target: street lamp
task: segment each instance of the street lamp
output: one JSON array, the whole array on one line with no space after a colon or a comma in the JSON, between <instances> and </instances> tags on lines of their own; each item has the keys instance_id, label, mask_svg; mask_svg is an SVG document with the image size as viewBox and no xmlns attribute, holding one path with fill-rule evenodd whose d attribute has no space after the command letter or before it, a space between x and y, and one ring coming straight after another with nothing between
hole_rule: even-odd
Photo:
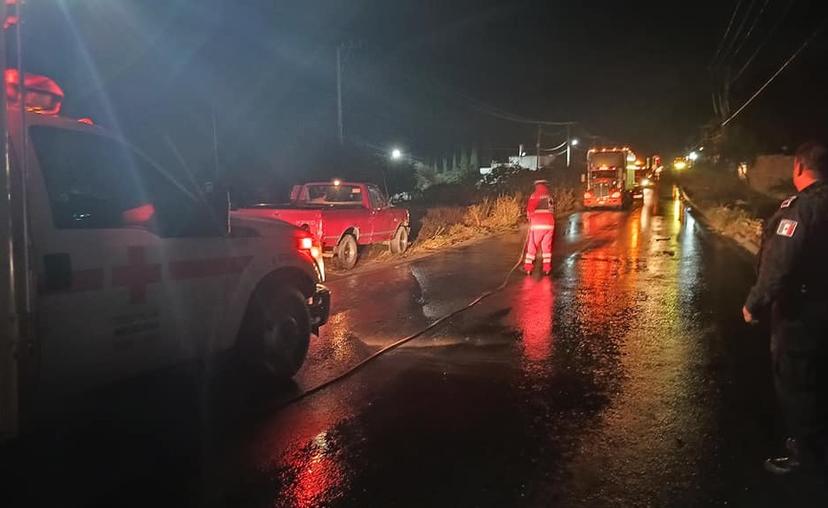
<instances>
[{"instance_id":1,"label":"street lamp","mask_svg":"<svg viewBox=\"0 0 828 508\"><path fill-rule=\"evenodd\" d=\"M579 144L579 140L576 138L569 138L569 129L567 132L568 142L566 148L566 162L567 168L571 167L572 148Z\"/></svg>"},{"instance_id":2,"label":"street lamp","mask_svg":"<svg viewBox=\"0 0 828 508\"><path fill-rule=\"evenodd\" d=\"M398 160L402 158L402 152L399 148L394 148L391 152L391 159L396 160Z\"/></svg>"},{"instance_id":3,"label":"street lamp","mask_svg":"<svg viewBox=\"0 0 828 508\"><path fill-rule=\"evenodd\" d=\"M691 151L688 155L688 159L692 160L690 161L695 161L699 158L699 154L695 151Z\"/></svg>"}]
</instances>

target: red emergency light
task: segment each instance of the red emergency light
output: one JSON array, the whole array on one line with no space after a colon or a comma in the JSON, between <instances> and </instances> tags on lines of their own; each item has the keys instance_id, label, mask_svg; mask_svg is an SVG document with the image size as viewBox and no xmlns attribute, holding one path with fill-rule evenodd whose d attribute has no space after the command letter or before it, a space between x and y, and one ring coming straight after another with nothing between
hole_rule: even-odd
<instances>
[{"instance_id":1,"label":"red emergency light","mask_svg":"<svg viewBox=\"0 0 828 508\"><path fill-rule=\"evenodd\" d=\"M25 92L24 103L26 110L46 115L59 115L64 97L64 92L56 82L50 78L44 76L26 73L24 79L24 86ZM5 69L5 77L7 100L11 103L20 103L20 81L18 69Z\"/></svg>"},{"instance_id":2,"label":"red emergency light","mask_svg":"<svg viewBox=\"0 0 828 508\"><path fill-rule=\"evenodd\" d=\"M3 25L3 29L6 30L13 26L17 26L19 21L18 14L18 0L5 0L6 10L6 16ZM10 7L14 7L14 13L10 14L11 10Z\"/></svg>"}]
</instances>

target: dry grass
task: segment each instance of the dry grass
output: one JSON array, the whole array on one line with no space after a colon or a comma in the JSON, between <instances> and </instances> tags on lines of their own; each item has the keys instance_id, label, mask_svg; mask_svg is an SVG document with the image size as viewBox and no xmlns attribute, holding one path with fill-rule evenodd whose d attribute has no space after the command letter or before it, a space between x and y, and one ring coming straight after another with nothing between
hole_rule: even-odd
<instances>
[{"instance_id":1,"label":"dry grass","mask_svg":"<svg viewBox=\"0 0 828 508\"><path fill-rule=\"evenodd\" d=\"M704 214L711 227L721 235L734 239L751 251L757 250L761 240L762 225L762 221L754 217L743 209L736 208L725 206L716 206L704 211Z\"/></svg>"},{"instance_id":2,"label":"dry grass","mask_svg":"<svg viewBox=\"0 0 828 508\"><path fill-rule=\"evenodd\" d=\"M490 234L513 229L525 218L525 197L520 193L498 195L494 197L485 197L478 202L468 206L443 207L429 208L420 220L420 227L412 248L414 252L421 250L434 250ZM577 190L570 188L553 188L552 192L557 214L569 213L575 209L579 203Z\"/></svg>"},{"instance_id":3,"label":"dry grass","mask_svg":"<svg viewBox=\"0 0 828 508\"><path fill-rule=\"evenodd\" d=\"M523 216L523 199L521 194L500 196L493 198L485 198L478 203L463 207L443 207L429 209L421 221L421 225L414 248L419 249L432 250L472 239L490 233L508 230L518 225Z\"/></svg>"}]
</instances>

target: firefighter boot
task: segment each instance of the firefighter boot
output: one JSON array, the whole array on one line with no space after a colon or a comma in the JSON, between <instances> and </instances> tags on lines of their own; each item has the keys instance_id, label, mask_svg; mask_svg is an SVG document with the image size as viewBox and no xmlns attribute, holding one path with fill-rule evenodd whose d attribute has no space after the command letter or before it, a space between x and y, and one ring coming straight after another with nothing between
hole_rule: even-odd
<instances>
[{"instance_id":1,"label":"firefighter boot","mask_svg":"<svg viewBox=\"0 0 828 508\"><path fill-rule=\"evenodd\" d=\"M531 274L533 270L533 264L527 263L525 263L523 269L524 273L527 275L531 275Z\"/></svg>"},{"instance_id":2,"label":"firefighter boot","mask_svg":"<svg viewBox=\"0 0 828 508\"><path fill-rule=\"evenodd\" d=\"M552 270L552 268L551 263L544 263L543 266L543 275L546 276L550 275Z\"/></svg>"}]
</instances>

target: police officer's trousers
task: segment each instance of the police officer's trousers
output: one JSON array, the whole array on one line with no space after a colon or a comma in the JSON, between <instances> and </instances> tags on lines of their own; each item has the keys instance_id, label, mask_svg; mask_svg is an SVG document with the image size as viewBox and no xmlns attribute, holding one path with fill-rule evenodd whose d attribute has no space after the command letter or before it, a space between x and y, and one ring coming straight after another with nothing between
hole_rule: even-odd
<instances>
[{"instance_id":1,"label":"police officer's trousers","mask_svg":"<svg viewBox=\"0 0 828 508\"><path fill-rule=\"evenodd\" d=\"M825 462L828 447L828 305L807 303L798 306L797 311L783 313L774 308L771 350L773 379L779 403L783 412L788 432L799 441L801 452L808 456L802 458Z\"/></svg>"}]
</instances>

